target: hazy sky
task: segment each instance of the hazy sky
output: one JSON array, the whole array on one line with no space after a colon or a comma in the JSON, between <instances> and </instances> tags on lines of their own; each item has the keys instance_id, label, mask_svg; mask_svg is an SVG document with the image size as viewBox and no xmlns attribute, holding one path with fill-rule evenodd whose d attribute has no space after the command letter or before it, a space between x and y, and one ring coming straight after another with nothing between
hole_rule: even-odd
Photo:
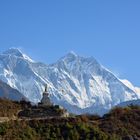
<instances>
[{"instance_id":1,"label":"hazy sky","mask_svg":"<svg viewBox=\"0 0 140 140\"><path fill-rule=\"evenodd\" d=\"M131 81L134 85L140 86L140 0L0 0L0 52L1 52L11 47L19 47L32 58L38 61L42 61L46 63L51 63L56 61L56 60L70 51L74 51L78 54L85 56L94 56L102 64L111 70L121 78L125 78Z\"/></svg>"}]
</instances>

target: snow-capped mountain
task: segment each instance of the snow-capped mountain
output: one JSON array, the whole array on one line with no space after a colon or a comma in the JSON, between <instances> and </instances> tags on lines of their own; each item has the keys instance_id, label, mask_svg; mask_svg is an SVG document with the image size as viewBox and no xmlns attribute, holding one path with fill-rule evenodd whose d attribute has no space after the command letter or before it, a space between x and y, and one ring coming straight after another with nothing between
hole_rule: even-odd
<instances>
[{"instance_id":1,"label":"snow-capped mountain","mask_svg":"<svg viewBox=\"0 0 140 140\"><path fill-rule=\"evenodd\" d=\"M42 93L44 89L44 85L47 84L49 87L49 91L51 100L56 104L58 104L64 107L69 111L73 113L79 114L84 113L95 113L102 114L104 113L114 106L122 102L138 99L139 95L137 91L125 84L115 76L108 70L101 65L92 57L87 57L87 58L79 56L72 52L68 54L53 64L49 65L44 64L33 61L33 60L19 50L17 49L10 49L0 55L0 79L19 91L32 102L39 102L42 96Z\"/></svg>"}]
</instances>

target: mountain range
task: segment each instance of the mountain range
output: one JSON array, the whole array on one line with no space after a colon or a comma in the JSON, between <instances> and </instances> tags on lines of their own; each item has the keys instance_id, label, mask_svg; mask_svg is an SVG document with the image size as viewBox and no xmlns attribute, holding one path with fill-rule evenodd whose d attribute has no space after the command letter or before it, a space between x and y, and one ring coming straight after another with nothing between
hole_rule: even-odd
<instances>
[{"instance_id":1,"label":"mountain range","mask_svg":"<svg viewBox=\"0 0 140 140\"><path fill-rule=\"evenodd\" d=\"M23 53L17 48L11 48L6 51L0 54L0 80L4 82L11 87L19 91L22 95L33 103L37 103L41 100L43 91L44 91L44 86L47 84L49 88L48 90L51 101L55 104L61 105L62 106L72 113L79 114L85 113L92 114L94 113L102 115L110 109L115 106L123 102L132 100L136 100L140 98L140 89L134 86L127 80L122 80L117 77L111 72L106 68L99 63L95 58L91 57L83 57L78 55L73 52L68 53L67 55L59 59L56 63L52 64L46 64L32 60L30 57Z\"/></svg>"}]
</instances>

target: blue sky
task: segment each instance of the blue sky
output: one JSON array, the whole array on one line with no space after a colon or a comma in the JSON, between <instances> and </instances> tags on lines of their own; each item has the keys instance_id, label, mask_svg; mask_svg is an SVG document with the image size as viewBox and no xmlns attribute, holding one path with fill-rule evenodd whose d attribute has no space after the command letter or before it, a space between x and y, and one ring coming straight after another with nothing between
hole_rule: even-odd
<instances>
[{"instance_id":1,"label":"blue sky","mask_svg":"<svg viewBox=\"0 0 140 140\"><path fill-rule=\"evenodd\" d=\"M140 0L4 0L0 2L0 52L1 52L11 47L16 47L20 48L34 59L38 61L42 61L46 63L51 63L56 61L56 60L70 51L73 51L80 55L87 56L93 56L100 62L115 73L121 78L126 78L131 81L134 85L140 86L140 78L139 80L140 72Z\"/></svg>"}]
</instances>

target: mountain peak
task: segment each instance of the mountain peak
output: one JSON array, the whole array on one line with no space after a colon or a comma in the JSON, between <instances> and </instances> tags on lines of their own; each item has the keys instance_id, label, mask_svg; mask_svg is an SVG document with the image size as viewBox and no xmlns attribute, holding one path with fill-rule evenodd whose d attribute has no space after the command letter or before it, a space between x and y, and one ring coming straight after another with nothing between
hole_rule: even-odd
<instances>
[{"instance_id":1,"label":"mountain peak","mask_svg":"<svg viewBox=\"0 0 140 140\"><path fill-rule=\"evenodd\" d=\"M98 64L99 65L98 61L93 57L92 56L90 57L81 56L76 54L76 53L72 51L70 52L62 58L64 59L62 60L65 60L69 62L71 62L77 60L78 60L78 64L79 63L80 59L82 63L86 62L89 63Z\"/></svg>"},{"instance_id":2,"label":"mountain peak","mask_svg":"<svg viewBox=\"0 0 140 140\"><path fill-rule=\"evenodd\" d=\"M58 60L58 62L65 61L66 62L70 62L74 61L79 57L75 52L71 51L64 56Z\"/></svg>"},{"instance_id":3,"label":"mountain peak","mask_svg":"<svg viewBox=\"0 0 140 140\"><path fill-rule=\"evenodd\" d=\"M9 48L7 51L3 52L3 54L8 55L19 57L31 62L34 62L31 58L26 55L18 48Z\"/></svg>"},{"instance_id":4,"label":"mountain peak","mask_svg":"<svg viewBox=\"0 0 140 140\"><path fill-rule=\"evenodd\" d=\"M66 55L71 56L77 57L77 54L73 51L71 51Z\"/></svg>"},{"instance_id":5,"label":"mountain peak","mask_svg":"<svg viewBox=\"0 0 140 140\"><path fill-rule=\"evenodd\" d=\"M10 48L6 51L2 53L8 55L14 55L19 57L23 57L23 54L20 49L16 48Z\"/></svg>"},{"instance_id":6,"label":"mountain peak","mask_svg":"<svg viewBox=\"0 0 140 140\"><path fill-rule=\"evenodd\" d=\"M76 59L78 56L75 52L71 51L63 58L74 59Z\"/></svg>"}]
</instances>

